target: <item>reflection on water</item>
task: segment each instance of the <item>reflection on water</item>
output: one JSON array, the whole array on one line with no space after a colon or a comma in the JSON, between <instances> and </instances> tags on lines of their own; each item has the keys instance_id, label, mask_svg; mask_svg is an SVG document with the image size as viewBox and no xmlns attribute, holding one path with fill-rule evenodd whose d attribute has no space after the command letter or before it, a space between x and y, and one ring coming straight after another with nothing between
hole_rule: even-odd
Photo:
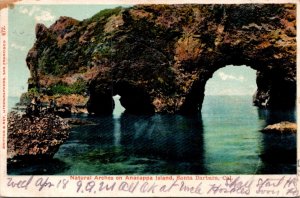
<instances>
[{"instance_id":1,"label":"reflection on water","mask_svg":"<svg viewBox=\"0 0 300 198\"><path fill-rule=\"evenodd\" d=\"M281 119L295 121L295 113L287 112L276 113L264 110L259 110L251 105L251 97L223 97L206 97L202 111L202 115L189 116L173 115L133 115L125 113L99 117L80 117L95 124L73 127L68 140L62 145L52 161L12 166L8 167L8 174L51 174L72 175L111 174L115 175L120 174L245 174L296 173L295 163L296 141L296 136L287 136L263 134L258 131L267 125Z\"/></svg>"},{"instance_id":2,"label":"reflection on water","mask_svg":"<svg viewBox=\"0 0 300 198\"><path fill-rule=\"evenodd\" d=\"M191 173L203 173L202 161L203 155L202 125L201 118L196 116L190 118L177 115L151 115L139 116L123 113L120 118L114 119L111 117L103 117L89 118L94 122L100 124L89 126L80 126L75 128L67 144L64 144L56 155L59 159L70 158L68 155L73 154L71 161L75 162L76 169L73 167L65 173L80 174L83 172L86 174L127 174L132 173L149 174L162 173L160 174ZM85 165L93 163L93 167L89 167L89 169L85 169ZM99 169L94 168L99 166ZM120 134L117 133L118 129Z\"/></svg>"},{"instance_id":3,"label":"reflection on water","mask_svg":"<svg viewBox=\"0 0 300 198\"><path fill-rule=\"evenodd\" d=\"M200 116L186 117L178 115L165 115L143 116L137 116L123 113L121 117L121 140L120 142L126 154L130 156L145 157L152 159L164 161L163 166L156 167L155 173L170 173L168 174L177 173L203 173L203 134L202 121Z\"/></svg>"},{"instance_id":4,"label":"reflection on water","mask_svg":"<svg viewBox=\"0 0 300 198\"><path fill-rule=\"evenodd\" d=\"M262 141L262 146L259 157L260 156L262 161L262 165L258 171L259 174L295 174L296 172L296 134L283 134L285 135L277 134L263 134Z\"/></svg>"},{"instance_id":5,"label":"reflection on water","mask_svg":"<svg viewBox=\"0 0 300 198\"><path fill-rule=\"evenodd\" d=\"M123 113L118 119L111 116L81 118L97 123L92 125L80 126L74 127L67 142L61 146L58 152L55 156L55 160L63 162L69 165L69 167L58 168L56 174L161 174L198 174L205 173L203 165L203 136L202 121L200 116L187 117L179 115L139 115L139 116ZM26 166L9 169L9 174L19 174L26 173L37 174L49 173L48 168L37 166L32 167ZM48 170L43 172L40 169Z\"/></svg>"}]
</instances>

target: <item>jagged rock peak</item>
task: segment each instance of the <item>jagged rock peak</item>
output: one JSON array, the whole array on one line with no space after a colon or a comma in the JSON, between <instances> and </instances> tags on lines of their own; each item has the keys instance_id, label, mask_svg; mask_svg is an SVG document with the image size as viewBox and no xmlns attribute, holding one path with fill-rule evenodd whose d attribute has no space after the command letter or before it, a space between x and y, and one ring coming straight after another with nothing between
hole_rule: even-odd
<instances>
[{"instance_id":1,"label":"jagged rock peak","mask_svg":"<svg viewBox=\"0 0 300 198\"><path fill-rule=\"evenodd\" d=\"M35 31L36 39L41 39L47 35L48 29L44 24L38 23L35 28Z\"/></svg>"},{"instance_id":2,"label":"jagged rock peak","mask_svg":"<svg viewBox=\"0 0 300 198\"><path fill-rule=\"evenodd\" d=\"M54 32L58 32L64 30L66 27L76 25L80 22L79 21L73 18L65 16L61 16L60 18L59 16L59 19L55 21L55 23L50 26L49 29Z\"/></svg>"}]
</instances>

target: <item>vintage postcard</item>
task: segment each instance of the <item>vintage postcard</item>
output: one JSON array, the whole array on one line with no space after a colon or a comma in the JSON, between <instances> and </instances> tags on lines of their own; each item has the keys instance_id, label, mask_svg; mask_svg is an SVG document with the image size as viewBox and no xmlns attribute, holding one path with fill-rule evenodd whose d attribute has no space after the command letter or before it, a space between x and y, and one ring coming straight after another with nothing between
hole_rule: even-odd
<instances>
[{"instance_id":1,"label":"vintage postcard","mask_svg":"<svg viewBox=\"0 0 300 198\"><path fill-rule=\"evenodd\" d=\"M295 0L270 1L266 0L206 1L197 0L169 1L156 0L148 1L117 0L109 1L84 0L40 1L31 0L11 1L1 0L1 16L0 121L0 197L128 197L250 197L299 197L299 147L297 125L297 89L297 67L299 60L297 48L299 16L299 2Z\"/></svg>"}]
</instances>

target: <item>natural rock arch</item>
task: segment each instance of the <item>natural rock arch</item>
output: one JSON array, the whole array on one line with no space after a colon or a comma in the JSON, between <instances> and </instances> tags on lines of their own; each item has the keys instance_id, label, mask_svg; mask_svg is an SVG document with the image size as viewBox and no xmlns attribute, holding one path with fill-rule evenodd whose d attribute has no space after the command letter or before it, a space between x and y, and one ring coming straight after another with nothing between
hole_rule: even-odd
<instances>
[{"instance_id":1,"label":"natural rock arch","mask_svg":"<svg viewBox=\"0 0 300 198\"><path fill-rule=\"evenodd\" d=\"M296 93L296 82L294 81L286 80L284 76L287 74L283 73L280 73L280 71L271 71L273 70L266 71L262 71L252 66L246 65L256 71L257 75L256 80L257 90L253 94L253 105L257 106L261 108L276 109L289 109L295 107ZM216 69L215 71L208 72L208 74L204 74L201 78L200 82L195 82L185 100L185 102L182 106L179 112L184 113L195 113L201 109L202 105L205 95L205 87L208 80L212 77L215 72L221 68L226 67L227 65ZM242 66L240 65L233 65L236 66Z\"/></svg>"},{"instance_id":2,"label":"natural rock arch","mask_svg":"<svg viewBox=\"0 0 300 198\"><path fill-rule=\"evenodd\" d=\"M183 32L179 38L175 36L173 41L174 51L174 58L170 64L161 58L157 60L161 51L156 48L150 48L141 46L146 39L139 33L139 39L132 46L138 50L130 49L128 53L133 54L137 52L141 52L134 57L137 61L132 61L128 55L124 55L129 68L125 66L124 61L116 63L112 70L121 68L125 68L125 72L138 72L140 66L146 74L157 77L156 83L163 81L167 78L168 82L159 86L152 86L146 82L143 86L134 76L122 75L119 70L116 75L113 75L114 79L119 79L131 81L132 85L144 90L148 94L156 112L165 112L194 113L201 109L204 96L205 84L215 71L227 65L247 65L257 71L257 91L253 99L254 104L260 107L277 108L287 108L295 106L296 91L295 36L294 9L293 5L244 5L218 5L211 9L207 6L197 6L193 7L206 12L207 19L198 19L198 29L191 27L187 32L183 27ZM136 7L128 12L136 24L144 18L139 15L152 15L148 10L156 11L157 7L148 6L143 7ZM156 68L151 64L152 60L166 68L162 73L166 76L151 74L156 71L148 72L146 67ZM150 57L145 60L143 52L147 49ZM179 6L179 13L188 8ZM155 89L165 89L162 91L149 91ZM135 108L139 109L143 106L136 104ZM163 9L176 9L171 6ZM141 67L138 62L144 62ZM277 10L276 14L270 10ZM145 81L145 75L141 78ZM152 24L150 19L147 23ZM170 69L169 73L164 71ZM172 89L168 92L167 88Z\"/></svg>"},{"instance_id":3,"label":"natural rock arch","mask_svg":"<svg viewBox=\"0 0 300 198\"><path fill-rule=\"evenodd\" d=\"M78 22L66 17L60 19L48 29L44 27L37 26L37 41L29 53L27 59L27 64L30 68L33 85L40 85L41 80L37 77L41 68L37 65L43 56L47 60L47 47L41 43L55 43L54 49L70 57L73 61L58 63L59 66L75 72L85 65L99 69L95 77L90 80L89 87L90 98L87 105L89 112L99 114L112 112L114 105L111 97L117 94L121 95L121 102L129 112L193 113L198 111L203 102L205 84L215 71L227 65L247 65L257 71L257 90L254 100L254 104L261 107L267 103L267 108L289 108L295 106L296 90L296 4L281 4L195 5L142 5L124 9L117 9L111 14L98 18L94 17L83 22ZM53 71L48 66L44 65L49 73ZM64 47L71 42L72 46Z\"/></svg>"}]
</instances>

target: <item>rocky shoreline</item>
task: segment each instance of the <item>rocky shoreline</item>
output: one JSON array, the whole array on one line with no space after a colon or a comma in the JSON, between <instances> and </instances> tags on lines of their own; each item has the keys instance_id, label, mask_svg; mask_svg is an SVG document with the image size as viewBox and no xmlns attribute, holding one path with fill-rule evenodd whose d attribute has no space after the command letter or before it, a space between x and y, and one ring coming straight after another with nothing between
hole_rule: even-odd
<instances>
[{"instance_id":1,"label":"rocky shoreline","mask_svg":"<svg viewBox=\"0 0 300 198\"><path fill-rule=\"evenodd\" d=\"M43 113L39 116L31 116L21 112L11 111L8 116L8 154L7 152L8 163L13 162L33 160L46 159L51 159L58 150L60 146L66 141L69 136L69 131L70 127L66 121L62 118L52 113Z\"/></svg>"}]
</instances>

